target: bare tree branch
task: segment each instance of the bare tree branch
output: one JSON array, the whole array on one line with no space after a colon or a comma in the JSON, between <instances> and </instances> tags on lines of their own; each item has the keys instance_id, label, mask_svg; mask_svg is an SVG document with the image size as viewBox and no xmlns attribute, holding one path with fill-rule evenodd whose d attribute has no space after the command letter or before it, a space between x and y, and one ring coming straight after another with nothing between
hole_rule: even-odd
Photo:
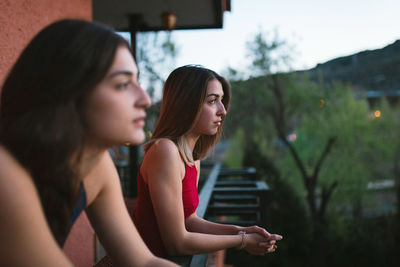
<instances>
[{"instance_id":1,"label":"bare tree branch","mask_svg":"<svg viewBox=\"0 0 400 267\"><path fill-rule=\"evenodd\" d=\"M338 181L334 181L327 189L324 185L322 188L321 199L321 204L318 212L321 218L322 218L324 214L328 203L331 196L333 192L337 186L338 185Z\"/></svg>"},{"instance_id":2,"label":"bare tree branch","mask_svg":"<svg viewBox=\"0 0 400 267\"><path fill-rule=\"evenodd\" d=\"M307 187L308 181L308 177L304 164L300 158L297 151L294 146L290 143L286 137L287 136L280 136L280 138L285 145L287 146L291 153L293 158L294 158L295 162L301 173L303 180L304 183Z\"/></svg>"},{"instance_id":3,"label":"bare tree branch","mask_svg":"<svg viewBox=\"0 0 400 267\"><path fill-rule=\"evenodd\" d=\"M286 130L286 122L285 113L286 113L282 92L283 90L279 83L278 76L276 75L272 75L272 83L273 81L271 88L274 95L277 101L277 111L276 109L277 115L277 119L280 123L280 131L285 132Z\"/></svg>"},{"instance_id":4,"label":"bare tree branch","mask_svg":"<svg viewBox=\"0 0 400 267\"><path fill-rule=\"evenodd\" d=\"M330 151L333 145L336 141L337 137L335 136L329 138L324 150L321 155L314 169L314 171L312 177L316 180L318 176L319 172L323 162Z\"/></svg>"}]
</instances>

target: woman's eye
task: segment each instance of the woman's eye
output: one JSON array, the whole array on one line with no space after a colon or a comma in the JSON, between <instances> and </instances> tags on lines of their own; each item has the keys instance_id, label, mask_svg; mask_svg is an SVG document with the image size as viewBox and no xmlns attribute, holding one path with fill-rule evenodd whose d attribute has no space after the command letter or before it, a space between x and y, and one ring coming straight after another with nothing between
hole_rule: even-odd
<instances>
[{"instance_id":1,"label":"woman's eye","mask_svg":"<svg viewBox=\"0 0 400 267\"><path fill-rule=\"evenodd\" d=\"M212 101L211 99L209 103L211 104L215 104L216 103L216 99L213 99Z\"/></svg>"},{"instance_id":2,"label":"woman's eye","mask_svg":"<svg viewBox=\"0 0 400 267\"><path fill-rule=\"evenodd\" d=\"M131 82L122 82L124 83L119 83L116 85L116 89L120 90L124 90L124 89L128 88L128 87L130 83Z\"/></svg>"}]
</instances>

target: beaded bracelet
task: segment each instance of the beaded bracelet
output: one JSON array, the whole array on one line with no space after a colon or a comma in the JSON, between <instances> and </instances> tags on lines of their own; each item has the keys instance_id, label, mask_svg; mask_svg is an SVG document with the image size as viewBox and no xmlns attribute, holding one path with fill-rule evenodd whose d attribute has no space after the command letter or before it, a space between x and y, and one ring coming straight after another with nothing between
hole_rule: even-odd
<instances>
[{"instance_id":1,"label":"beaded bracelet","mask_svg":"<svg viewBox=\"0 0 400 267\"><path fill-rule=\"evenodd\" d=\"M239 231L238 234L242 236L242 240L241 245L239 248L239 250L240 250L244 248L245 248L246 244L246 231Z\"/></svg>"}]
</instances>

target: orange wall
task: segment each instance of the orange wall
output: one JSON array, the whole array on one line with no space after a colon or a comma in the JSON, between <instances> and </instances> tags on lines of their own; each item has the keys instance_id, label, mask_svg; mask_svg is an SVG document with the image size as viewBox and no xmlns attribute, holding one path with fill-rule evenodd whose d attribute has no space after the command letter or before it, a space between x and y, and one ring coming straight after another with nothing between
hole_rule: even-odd
<instances>
[{"instance_id":1,"label":"orange wall","mask_svg":"<svg viewBox=\"0 0 400 267\"><path fill-rule=\"evenodd\" d=\"M45 26L57 20L64 18L79 18L88 20L92 20L92 0L0 0L0 85L2 85L7 74L22 50L37 32Z\"/></svg>"},{"instance_id":2,"label":"orange wall","mask_svg":"<svg viewBox=\"0 0 400 267\"><path fill-rule=\"evenodd\" d=\"M85 212L82 212L75 222L65 243L63 249L68 258L70 259L74 266L79 267L92 267L95 262L95 238L94 231L89 221Z\"/></svg>"},{"instance_id":3,"label":"orange wall","mask_svg":"<svg viewBox=\"0 0 400 267\"><path fill-rule=\"evenodd\" d=\"M21 52L34 35L44 27L54 21L66 18L76 18L92 20L92 0L0 0L0 90L7 74ZM74 225L66 244L65 251L75 266L86 266L91 267L94 261L94 238L93 231L84 213Z\"/></svg>"}]
</instances>

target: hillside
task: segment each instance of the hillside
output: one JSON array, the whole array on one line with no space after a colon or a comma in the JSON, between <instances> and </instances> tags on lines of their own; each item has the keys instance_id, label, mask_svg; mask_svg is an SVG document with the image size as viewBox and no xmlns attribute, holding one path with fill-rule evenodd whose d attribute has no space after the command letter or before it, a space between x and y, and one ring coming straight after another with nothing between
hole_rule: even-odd
<instances>
[{"instance_id":1,"label":"hillside","mask_svg":"<svg viewBox=\"0 0 400 267\"><path fill-rule=\"evenodd\" d=\"M381 49L363 51L355 54L334 59L322 64L318 64L316 67L309 70L298 72L301 73L308 72L312 80L317 81L323 81L323 83L328 83L334 81L340 81L352 84L357 89L363 91L379 91L384 94L391 94L396 91L400 91L400 40L398 40L393 43Z\"/></svg>"}]
</instances>

